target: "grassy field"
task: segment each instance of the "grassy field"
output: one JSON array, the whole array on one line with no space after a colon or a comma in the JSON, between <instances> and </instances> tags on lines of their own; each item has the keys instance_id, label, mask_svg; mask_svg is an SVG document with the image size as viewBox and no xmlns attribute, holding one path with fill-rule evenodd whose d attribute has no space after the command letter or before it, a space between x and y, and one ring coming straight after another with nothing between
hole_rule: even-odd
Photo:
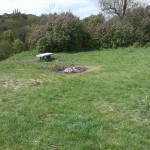
<instances>
[{"instance_id":1,"label":"grassy field","mask_svg":"<svg viewBox=\"0 0 150 150\"><path fill-rule=\"evenodd\" d=\"M35 59L36 51L28 52L24 52L0 63L0 150L149 150L150 148L150 49L146 48L131 48L122 49L115 49L99 51L85 52L70 54L62 53L54 54L52 62L36 61ZM54 68L63 67L66 66L80 66L89 68L86 72L78 74L65 74L54 72Z\"/></svg>"}]
</instances>

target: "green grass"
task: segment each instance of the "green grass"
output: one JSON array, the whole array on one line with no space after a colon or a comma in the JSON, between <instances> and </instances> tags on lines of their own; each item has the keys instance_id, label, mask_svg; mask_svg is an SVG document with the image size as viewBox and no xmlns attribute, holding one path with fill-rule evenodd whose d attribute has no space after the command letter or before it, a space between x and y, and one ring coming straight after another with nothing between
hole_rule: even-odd
<instances>
[{"instance_id":1,"label":"green grass","mask_svg":"<svg viewBox=\"0 0 150 150\"><path fill-rule=\"evenodd\" d=\"M37 53L36 51L30 52L24 52L0 63L0 150L149 150L150 148L150 49L142 48L131 48L121 49L112 49L108 50L76 53L72 54L60 53L53 55L54 60L50 62L36 61L32 61ZM89 71L78 74L61 74L51 71L55 68L63 66L81 66L90 67Z\"/></svg>"}]
</instances>

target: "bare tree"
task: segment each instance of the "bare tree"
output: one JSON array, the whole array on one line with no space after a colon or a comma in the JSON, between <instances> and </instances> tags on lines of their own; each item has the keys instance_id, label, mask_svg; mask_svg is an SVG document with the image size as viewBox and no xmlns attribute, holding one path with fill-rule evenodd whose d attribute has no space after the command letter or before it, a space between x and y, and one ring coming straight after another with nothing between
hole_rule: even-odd
<instances>
[{"instance_id":1,"label":"bare tree","mask_svg":"<svg viewBox=\"0 0 150 150\"><path fill-rule=\"evenodd\" d=\"M126 13L127 9L131 9L136 7L140 5L140 3L141 5L140 0L139 1L137 0L99 0L99 5L102 9L102 11L112 14L113 14L117 15L120 19L121 20L123 19Z\"/></svg>"}]
</instances>

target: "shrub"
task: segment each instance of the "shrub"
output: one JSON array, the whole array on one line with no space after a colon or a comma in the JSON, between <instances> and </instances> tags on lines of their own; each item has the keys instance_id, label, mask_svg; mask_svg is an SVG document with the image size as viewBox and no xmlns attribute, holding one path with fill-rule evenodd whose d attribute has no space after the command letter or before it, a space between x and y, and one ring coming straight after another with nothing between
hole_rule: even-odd
<instances>
[{"instance_id":1,"label":"shrub","mask_svg":"<svg viewBox=\"0 0 150 150\"><path fill-rule=\"evenodd\" d=\"M2 40L1 42L0 40L0 61L5 59L9 57L13 54L12 44L7 41Z\"/></svg>"},{"instance_id":2,"label":"shrub","mask_svg":"<svg viewBox=\"0 0 150 150\"><path fill-rule=\"evenodd\" d=\"M99 15L92 15L82 20L82 24L83 24L85 30L86 30L85 34L86 33L84 40L86 42L84 42L85 47L90 48L100 48L101 46L101 42L99 40L99 31L101 30L100 28L101 24L103 24L105 20L104 16L101 14L97 14Z\"/></svg>"},{"instance_id":3,"label":"shrub","mask_svg":"<svg viewBox=\"0 0 150 150\"><path fill-rule=\"evenodd\" d=\"M147 16L146 9L142 7L139 7L134 9L130 10L130 8L126 14L125 19L126 21L131 23L134 28L136 29L140 27L139 24L143 18L145 18Z\"/></svg>"},{"instance_id":4,"label":"shrub","mask_svg":"<svg viewBox=\"0 0 150 150\"><path fill-rule=\"evenodd\" d=\"M101 14L97 14L99 15L92 15L88 17L87 17L81 21L84 23L87 23L92 25L95 26L100 24L104 22L105 21L105 17Z\"/></svg>"},{"instance_id":5,"label":"shrub","mask_svg":"<svg viewBox=\"0 0 150 150\"><path fill-rule=\"evenodd\" d=\"M13 41L13 31L11 30L6 30L8 31L4 31L3 36L4 40L11 42Z\"/></svg>"},{"instance_id":6,"label":"shrub","mask_svg":"<svg viewBox=\"0 0 150 150\"><path fill-rule=\"evenodd\" d=\"M147 18L143 18L143 20L141 22L141 30L143 31L143 35L141 40L143 45L144 45L149 42L150 42L150 17L145 17Z\"/></svg>"},{"instance_id":7,"label":"shrub","mask_svg":"<svg viewBox=\"0 0 150 150\"><path fill-rule=\"evenodd\" d=\"M96 27L94 31L95 31L95 35L94 39L97 41L98 45L102 48L108 48L113 46L112 40L113 38L114 30L115 28L114 23L113 23L109 21L105 22L97 26Z\"/></svg>"},{"instance_id":8,"label":"shrub","mask_svg":"<svg viewBox=\"0 0 150 150\"><path fill-rule=\"evenodd\" d=\"M117 19L118 18L114 18L112 19L95 25L87 23L84 23L84 26L89 34L90 34L91 38L90 42L89 42L93 47L94 48L103 48L118 47L122 47L132 45L133 39L133 28L131 24L127 22L122 22Z\"/></svg>"},{"instance_id":9,"label":"shrub","mask_svg":"<svg viewBox=\"0 0 150 150\"><path fill-rule=\"evenodd\" d=\"M137 48L141 46L141 43L139 42L135 42L133 45L134 48Z\"/></svg>"},{"instance_id":10,"label":"shrub","mask_svg":"<svg viewBox=\"0 0 150 150\"><path fill-rule=\"evenodd\" d=\"M134 40L134 31L133 27L130 23L126 22L122 22L118 21L119 22L114 22L114 27L112 32L111 45L115 45L117 47L126 47L132 45L132 44Z\"/></svg>"},{"instance_id":11,"label":"shrub","mask_svg":"<svg viewBox=\"0 0 150 150\"><path fill-rule=\"evenodd\" d=\"M35 47L41 52L58 52L67 51L69 52L74 51L78 51L82 50L82 43L84 30L81 23L79 19L69 12L66 13L50 15L49 18L48 22L43 26L37 27L33 32L29 40L29 42L33 47L31 48Z\"/></svg>"},{"instance_id":12,"label":"shrub","mask_svg":"<svg viewBox=\"0 0 150 150\"><path fill-rule=\"evenodd\" d=\"M25 45L21 40L17 39L16 39L13 44L14 53L18 53L24 51L25 49Z\"/></svg>"},{"instance_id":13,"label":"shrub","mask_svg":"<svg viewBox=\"0 0 150 150\"><path fill-rule=\"evenodd\" d=\"M147 8L141 7L137 7L139 8L136 8L132 10L128 10L128 11L125 18L126 22L128 22L133 26L134 32L134 39L133 43L138 41L139 42L143 45L147 43L150 36L149 37L150 30L149 32L150 25L148 20L150 20L147 18L150 18L150 11L149 11L147 6Z\"/></svg>"},{"instance_id":14,"label":"shrub","mask_svg":"<svg viewBox=\"0 0 150 150\"><path fill-rule=\"evenodd\" d=\"M150 42L148 42L147 44L146 42L146 47L149 48L150 48Z\"/></svg>"}]
</instances>

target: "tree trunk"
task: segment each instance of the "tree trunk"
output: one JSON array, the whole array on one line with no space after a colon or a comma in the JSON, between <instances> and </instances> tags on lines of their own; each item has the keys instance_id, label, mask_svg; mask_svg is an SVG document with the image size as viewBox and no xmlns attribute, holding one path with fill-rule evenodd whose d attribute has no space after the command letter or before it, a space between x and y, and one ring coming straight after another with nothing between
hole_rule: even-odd
<instances>
[{"instance_id":1,"label":"tree trunk","mask_svg":"<svg viewBox=\"0 0 150 150\"><path fill-rule=\"evenodd\" d=\"M124 0L123 9L123 11L120 19L123 20L126 13L127 7L127 0Z\"/></svg>"}]
</instances>

